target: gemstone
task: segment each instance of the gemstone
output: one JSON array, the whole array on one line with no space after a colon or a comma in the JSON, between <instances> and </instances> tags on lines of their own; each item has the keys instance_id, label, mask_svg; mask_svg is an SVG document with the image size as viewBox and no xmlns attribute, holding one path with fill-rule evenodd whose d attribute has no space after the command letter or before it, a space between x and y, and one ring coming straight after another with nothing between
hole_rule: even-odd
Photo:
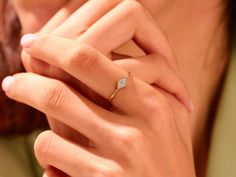
<instances>
[{"instance_id":1,"label":"gemstone","mask_svg":"<svg viewBox=\"0 0 236 177\"><path fill-rule=\"evenodd\" d=\"M118 80L117 85L117 89L121 89L126 87L127 79L128 78L125 78Z\"/></svg>"}]
</instances>

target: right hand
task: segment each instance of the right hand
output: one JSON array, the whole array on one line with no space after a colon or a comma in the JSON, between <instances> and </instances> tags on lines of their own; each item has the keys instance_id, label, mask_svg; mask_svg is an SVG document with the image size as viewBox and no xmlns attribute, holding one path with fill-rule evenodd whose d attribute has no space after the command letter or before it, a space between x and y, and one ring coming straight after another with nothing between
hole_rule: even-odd
<instances>
[{"instance_id":1,"label":"right hand","mask_svg":"<svg viewBox=\"0 0 236 177\"><path fill-rule=\"evenodd\" d=\"M153 177L160 176L187 177L194 176L194 170L189 117L185 108L175 97L159 88L152 87L147 83L135 77L136 76L152 79L154 75L157 80L162 80L161 73L155 73L152 66L158 66L158 62L162 61L157 55L147 56L143 59L137 60L130 58L129 61L142 63L138 70L130 71L136 75L134 77L127 75L127 70L119 66L102 54L103 52L77 41L49 34L43 35L31 35L22 43L25 51L31 55L60 68L69 73L80 80L106 99L110 99L111 95L114 91L117 80L125 77L127 82L126 88L118 92L112 101L113 110L106 110L90 101L78 92L61 81L41 76L36 74L24 73L16 75L5 80L3 85L7 95L13 99L31 106L55 118L64 124L83 134L91 140L94 144L94 148L82 148L79 144L57 135L51 131L44 132L38 138L35 144L35 150L37 158L41 165L45 168L47 174L48 167L53 166L64 172L70 176L98 176L141 177L146 176ZM163 64L161 70L172 81L171 76L175 75L168 67ZM107 34L105 28L95 28L94 33L90 33L87 37L93 39L93 35L99 30L101 35ZM101 41L99 46L104 46L105 51L111 50L110 45L105 45L107 41ZM94 155L99 158L90 158ZM144 47L148 43L143 43Z\"/></svg>"},{"instance_id":2,"label":"right hand","mask_svg":"<svg viewBox=\"0 0 236 177\"><path fill-rule=\"evenodd\" d=\"M114 0L110 1L104 0L97 1L93 0L87 1L72 0L64 7L43 27L39 33L48 33L80 41L100 51L98 47L113 45L109 47L114 50L129 40L135 39L136 43L140 46L149 46L149 48L142 48L146 55L134 58L126 56L126 57L119 55L120 59L113 61L126 71L130 71L133 75L151 85L161 88L174 96L189 110L190 108L188 91L180 77L178 69L174 55L165 36L161 31L158 26L148 13L137 1L131 0ZM88 98L98 104L108 109L110 105L107 100L103 98L90 89L80 81L63 70L53 66L44 61L32 57L24 51L22 51L22 60L27 71L32 72L52 78L58 79L68 84ZM88 146L88 140L81 135L79 136L77 132L73 132L70 128L56 121L53 117L48 117L48 119L52 129L57 133L61 135L86 146ZM91 37L91 35L89 40L84 37L86 31L99 25L98 22L103 21L112 11L115 12L112 23L103 24L104 29L110 29L112 35L106 36L107 31L103 30L103 36L95 36L99 39L99 44L94 43ZM140 36L133 36L129 31L138 31L145 26L146 35L144 39L140 39ZM112 56L112 52L103 52L101 53L107 56ZM146 70L143 68L151 68L150 70ZM124 15L126 12L126 16L124 21ZM145 45L141 42L146 41ZM113 41L112 45L109 41Z\"/></svg>"}]
</instances>

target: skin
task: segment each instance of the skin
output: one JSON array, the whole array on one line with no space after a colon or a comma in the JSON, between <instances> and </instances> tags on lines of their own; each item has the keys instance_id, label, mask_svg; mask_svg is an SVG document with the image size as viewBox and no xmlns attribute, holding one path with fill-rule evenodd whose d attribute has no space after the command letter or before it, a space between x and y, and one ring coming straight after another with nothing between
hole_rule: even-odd
<instances>
[{"instance_id":1,"label":"skin","mask_svg":"<svg viewBox=\"0 0 236 177\"><path fill-rule=\"evenodd\" d=\"M195 110L191 115L187 115L187 117L191 118L191 133L196 160L197 159L205 156L198 153L200 152L198 151L205 152L197 148L205 147L203 138L207 133L207 125L208 115L212 100L216 93L216 89L220 81L226 64L227 58L223 52L227 44L221 41L226 41L224 24L220 27L216 34L215 40L212 52L209 53L209 57L205 58L208 48L208 44L218 27L219 20L223 12L223 6L216 5L220 2L216 0L211 2L197 1L176 1L175 3L168 1L161 1L155 2L146 0L140 2L147 8L166 34L170 42L179 64L180 72L189 89L194 102ZM122 48L119 51L125 54L139 55L136 47L132 45L127 45ZM45 22L46 18L45 20L39 21L34 25L34 29L31 29L27 24L23 25L25 32L30 32L39 30ZM56 8L48 12L57 11L59 6L63 6L65 2L60 1L57 8L54 3L50 4ZM23 9L16 3L20 2L16 0L14 2L16 7L18 7L19 14L24 14L19 9ZM170 101L172 105L172 109L177 110L177 104ZM31 3L32 10L38 4ZM48 18L52 17L52 13L48 13ZM173 30L176 26L181 27L177 30ZM189 46L189 41L193 41L195 42ZM199 14L204 16L204 18L199 18ZM192 29L190 34L188 33L189 29ZM202 30L201 26L207 27ZM183 9L179 11L175 9ZM183 114L178 112L178 115ZM199 89L203 87L206 89ZM31 4L28 1L27 4ZM219 47L222 50L218 50Z\"/></svg>"}]
</instances>

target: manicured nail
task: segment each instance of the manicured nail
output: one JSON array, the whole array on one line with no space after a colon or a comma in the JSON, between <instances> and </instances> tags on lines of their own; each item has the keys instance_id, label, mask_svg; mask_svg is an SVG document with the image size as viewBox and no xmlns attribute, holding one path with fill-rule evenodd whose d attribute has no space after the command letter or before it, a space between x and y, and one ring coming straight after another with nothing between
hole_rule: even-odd
<instances>
[{"instance_id":1,"label":"manicured nail","mask_svg":"<svg viewBox=\"0 0 236 177\"><path fill-rule=\"evenodd\" d=\"M21 45L25 48L29 48L32 44L36 38L36 35L32 34L28 34L24 35L21 39Z\"/></svg>"},{"instance_id":2,"label":"manicured nail","mask_svg":"<svg viewBox=\"0 0 236 177\"><path fill-rule=\"evenodd\" d=\"M2 82L2 87L3 91L7 92L9 89L11 85L15 79L13 76L9 76L5 78Z\"/></svg>"}]
</instances>

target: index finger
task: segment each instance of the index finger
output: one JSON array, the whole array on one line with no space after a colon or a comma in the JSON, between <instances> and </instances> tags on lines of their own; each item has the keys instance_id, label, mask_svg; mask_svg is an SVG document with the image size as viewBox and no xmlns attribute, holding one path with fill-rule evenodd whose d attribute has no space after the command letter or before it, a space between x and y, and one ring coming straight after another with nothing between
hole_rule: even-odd
<instances>
[{"instance_id":1,"label":"index finger","mask_svg":"<svg viewBox=\"0 0 236 177\"><path fill-rule=\"evenodd\" d=\"M44 26L39 32L40 33L47 33L51 32L55 29L67 19L75 10L83 5L87 0L73 0L71 1L70 1L55 14Z\"/></svg>"}]
</instances>

